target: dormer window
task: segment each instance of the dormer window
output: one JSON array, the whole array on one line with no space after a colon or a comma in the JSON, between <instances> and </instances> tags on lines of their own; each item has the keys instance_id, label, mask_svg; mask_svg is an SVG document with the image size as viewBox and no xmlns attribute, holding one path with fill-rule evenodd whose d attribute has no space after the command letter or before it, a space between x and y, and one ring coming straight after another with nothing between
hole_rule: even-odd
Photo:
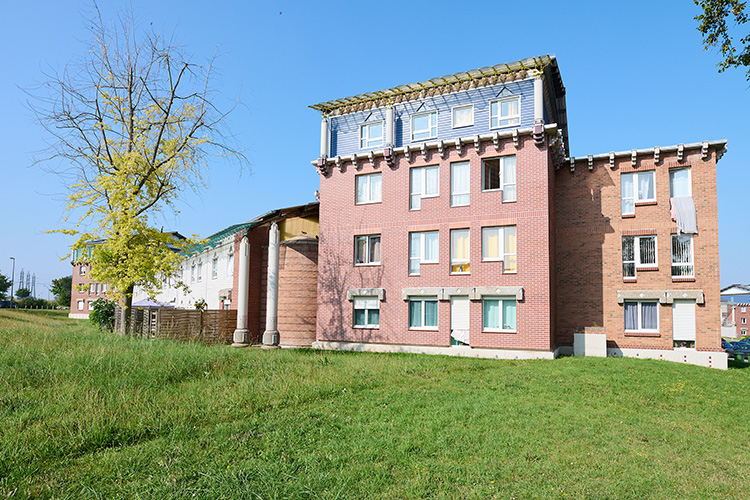
<instances>
[{"instance_id":1,"label":"dormer window","mask_svg":"<svg viewBox=\"0 0 750 500\"><path fill-rule=\"evenodd\" d=\"M470 126L474 125L473 106L474 105L471 104L467 105L457 106L452 108L452 128L457 128Z\"/></svg>"},{"instance_id":2,"label":"dormer window","mask_svg":"<svg viewBox=\"0 0 750 500\"><path fill-rule=\"evenodd\" d=\"M368 149L378 147L383 145L383 121L376 121L378 122L365 123L360 126L360 149Z\"/></svg>"},{"instance_id":3,"label":"dormer window","mask_svg":"<svg viewBox=\"0 0 750 500\"><path fill-rule=\"evenodd\" d=\"M520 96L513 96L490 101L490 129L520 125Z\"/></svg>"},{"instance_id":4,"label":"dormer window","mask_svg":"<svg viewBox=\"0 0 750 500\"><path fill-rule=\"evenodd\" d=\"M417 141L429 139L437 137L437 111L430 111L413 115L412 116L412 141Z\"/></svg>"}]
</instances>

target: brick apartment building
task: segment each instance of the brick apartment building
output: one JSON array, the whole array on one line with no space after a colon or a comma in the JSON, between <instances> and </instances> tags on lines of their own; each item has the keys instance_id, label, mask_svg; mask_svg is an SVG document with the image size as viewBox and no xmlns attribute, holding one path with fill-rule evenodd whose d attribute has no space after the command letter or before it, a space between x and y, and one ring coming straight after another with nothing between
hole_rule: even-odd
<instances>
[{"instance_id":1,"label":"brick apartment building","mask_svg":"<svg viewBox=\"0 0 750 500\"><path fill-rule=\"evenodd\" d=\"M83 319L87 319L91 310L93 310L92 302L100 298L107 299L108 284L94 281L90 277L91 264L90 259L93 248L99 241L94 241L84 249L73 249L71 252L72 277L71 294L71 302L69 314L69 318Z\"/></svg>"},{"instance_id":2,"label":"brick apartment building","mask_svg":"<svg viewBox=\"0 0 750 500\"><path fill-rule=\"evenodd\" d=\"M318 276L317 348L438 353L499 358L551 358L574 349L574 333L605 336L608 355L658 358L724 368L727 358L721 349L716 176L716 163L725 149L725 140L575 157L569 155L565 91L555 57L543 56L312 105L323 114L320 155L315 163L320 174L320 232Z\"/></svg>"}]
</instances>

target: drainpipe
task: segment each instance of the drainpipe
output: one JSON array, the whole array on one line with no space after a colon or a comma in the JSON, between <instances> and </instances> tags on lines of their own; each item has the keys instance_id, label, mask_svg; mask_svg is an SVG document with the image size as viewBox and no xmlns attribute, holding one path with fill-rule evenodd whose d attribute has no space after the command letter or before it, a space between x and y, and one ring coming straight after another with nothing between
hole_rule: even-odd
<instances>
[{"instance_id":1,"label":"drainpipe","mask_svg":"<svg viewBox=\"0 0 750 500\"><path fill-rule=\"evenodd\" d=\"M386 147L393 147L394 125L394 110L392 105L390 105L386 108L385 121L385 143Z\"/></svg>"},{"instance_id":2,"label":"drainpipe","mask_svg":"<svg viewBox=\"0 0 750 500\"><path fill-rule=\"evenodd\" d=\"M544 124L543 105L543 84L541 74L534 79L534 124Z\"/></svg>"},{"instance_id":3,"label":"drainpipe","mask_svg":"<svg viewBox=\"0 0 750 500\"><path fill-rule=\"evenodd\" d=\"M278 347L279 343L279 333L277 329L278 299L278 282L279 260L279 231L277 223L274 220L269 232L268 259L267 283L266 327L263 337L263 348L269 349Z\"/></svg>"},{"instance_id":4,"label":"drainpipe","mask_svg":"<svg viewBox=\"0 0 750 500\"><path fill-rule=\"evenodd\" d=\"M248 303L249 281L249 245L247 235L244 235L240 244L239 254L240 262L239 260L238 302L237 323L233 338L233 347L246 347L249 345L248 338Z\"/></svg>"},{"instance_id":5,"label":"drainpipe","mask_svg":"<svg viewBox=\"0 0 750 500\"><path fill-rule=\"evenodd\" d=\"M328 133L328 121L326 117L322 118L321 127L320 150L320 158L327 158L329 154L328 147L329 140Z\"/></svg>"}]
</instances>

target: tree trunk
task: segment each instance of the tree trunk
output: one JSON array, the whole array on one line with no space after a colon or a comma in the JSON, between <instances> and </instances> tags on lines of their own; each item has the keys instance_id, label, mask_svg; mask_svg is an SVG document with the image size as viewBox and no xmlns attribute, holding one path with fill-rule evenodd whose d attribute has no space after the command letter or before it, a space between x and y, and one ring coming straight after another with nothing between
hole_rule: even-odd
<instances>
[{"instance_id":1,"label":"tree trunk","mask_svg":"<svg viewBox=\"0 0 750 500\"><path fill-rule=\"evenodd\" d=\"M129 285L125 292L124 298L121 301L122 306L120 311L121 319L120 323L123 331L117 333L124 334L130 334L130 321L132 306L132 300L134 288L134 285Z\"/></svg>"}]
</instances>

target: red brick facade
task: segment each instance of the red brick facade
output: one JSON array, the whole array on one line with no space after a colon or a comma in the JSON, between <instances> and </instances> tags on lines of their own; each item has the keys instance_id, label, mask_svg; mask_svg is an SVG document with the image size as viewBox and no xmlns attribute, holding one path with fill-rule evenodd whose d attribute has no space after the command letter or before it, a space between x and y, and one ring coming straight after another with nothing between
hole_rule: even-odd
<instances>
[{"instance_id":1,"label":"red brick facade","mask_svg":"<svg viewBox=\"0 0 750 500\"><path fill-rule=\"evenodd\" d=\"M71 302L69 316L75 318L86 318L93 308L91 304L96 300L100 298L108 299L107 292L108 288L107 284L93 281L90 276L91 265L88 263L73 264L72 274L71 297Z\"/></svg>"}]
</instances>

